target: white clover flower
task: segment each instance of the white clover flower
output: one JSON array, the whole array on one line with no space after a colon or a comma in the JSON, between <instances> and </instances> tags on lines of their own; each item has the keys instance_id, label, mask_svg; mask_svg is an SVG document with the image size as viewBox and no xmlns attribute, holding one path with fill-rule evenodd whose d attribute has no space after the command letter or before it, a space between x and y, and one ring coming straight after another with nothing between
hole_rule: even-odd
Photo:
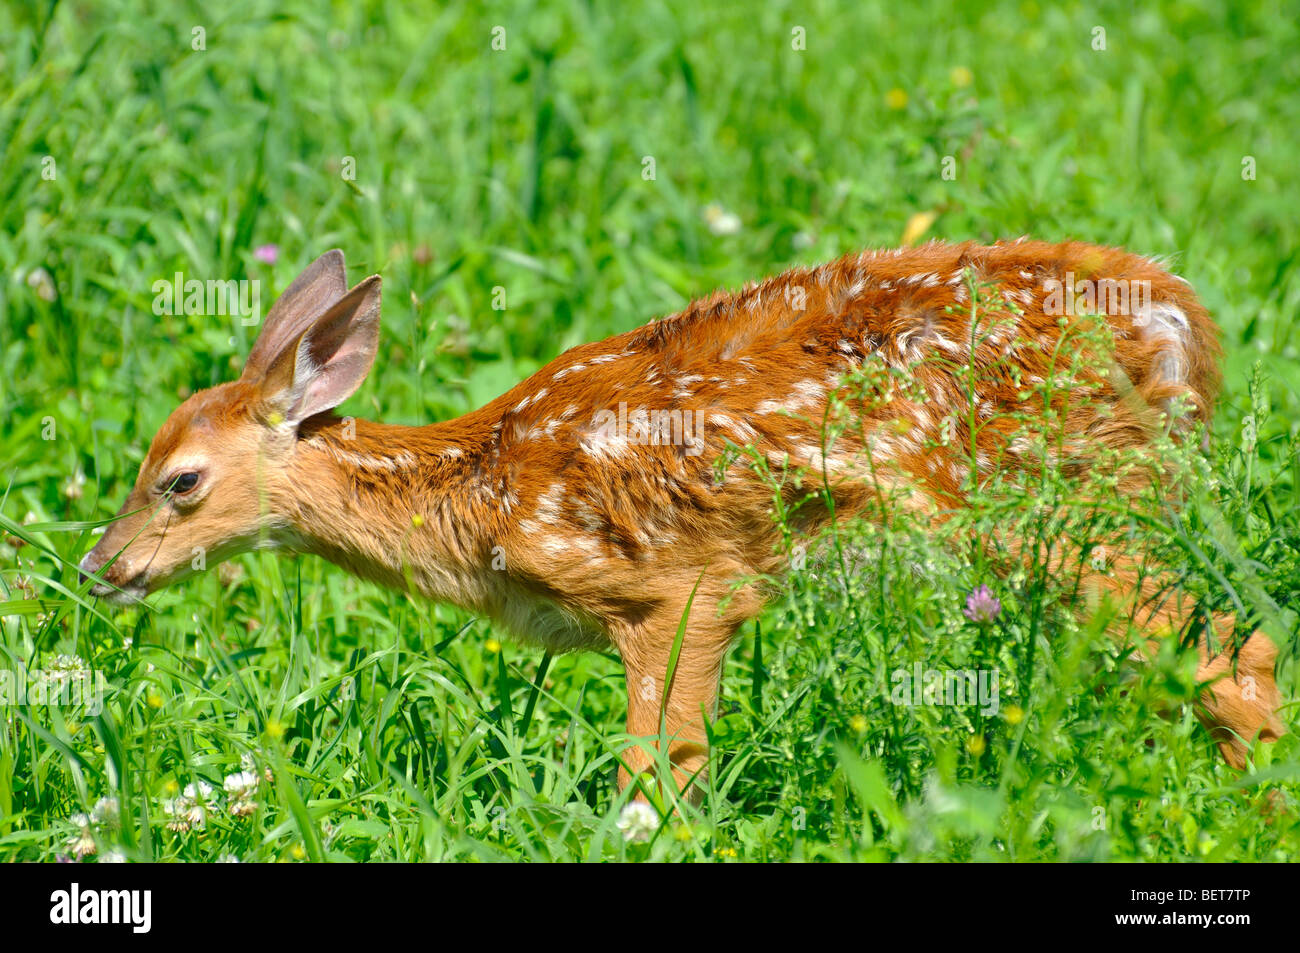
<instances>
[{"instance_id":1,"label":"white clover flower","mask_svg":"<svg viewBox=\"0 0 1300 953\"><path fill-rule=\"evenodd\" d=\"M183 791L183 795L187 798L205 801L209 800L215 790L213 786L201 780L196 783L193 782L186 785Z\"/></svg>"},{"instance_id":2,"label":"white clover flower","mask_svg":"<svg viewBox=\"0 0 1300 953\"><path fill-rule=\"evenodd\" d=\"M180 797L163 800L162 807L164 814L170 818L166 825L167 829L176 832L184 832L190 829L188 817L192 803L188 799Z\"/></svg>"},{"instance_id":3,"label":"white clover flower","mask_svg":"<svg viewBox=\"0 0 1300 953\"><path fill-rule=\"evenodd\" d=\"M253 771L243 770L234 774L228 775L224 780L223 787L226 794L232 797L243 797L255 791L259 783L259 778Z\"/></svg>"},{"instance_id":4,"label":"white clover flower","mask_svg":"<svg viewBox=\"0 0 1300 953\"><path fill-rule=\"evenodd\" d=\"M78 860L96 853L97 847L93 834L93 825L89 815L82 813L71 815L70 821L80 829L78 835L70 840L67 846Z\"/></svg>"},{"instance_id":5,"label":"white clover flower","mask_svg":"<svg viewBox=\"0 0 1300 953\"><path fill-rule=\"evenodd\" d=\"M227 776L224 780L223 788L229 798L229 811L232 816L241 817L250 815L256 811L257 805L253 798L260 781L259 776L251 770L244 770Z\"/></svg>"},{"instance_id":6,"label":"white clover flower","mask_svg":"<svg viewBox=\"0 0 1300 953\"><path fill-rule=\"evenodd\" d=\"M108 830L116 830L120 825L120 806L116 797L103 797L97 801L92 811L91 818L94 823Z\"/></svg>"},{"instance_id":7,"label":"white clover flower","mask_svg":"<svg viewBox=\"0 0 1300 953\"><path fill-rule=\"evenodd\" d=\"M57 297L57 290L51 274L44 267L38 267L26 276L26 284L35 291L38 297L47 302L53 302Z\"/></svg>"},{"instance_id":8,"label":"white clover flower","mask_svg":"<svg viewBox=\"0 0 1300 953\"><path fill-rule=\"evenodd\" d=\"M173 819L166 824L169 830L179 832L205 828L208 803L213 801L214 788L206 782L201 781L186 785L181 796L163 801L163 812Z\"/></svg>"},{"instance_id":9,"label":"white clover flower","mask_svg":"<svg viewBox=\"0 0 1300 953\"><path fill-rule=\"evenodd\" d=\"M625 840L631 842L647 841L660 825L660 818L656 810L650 805L642 801L631 801L622 810L617 825Z\"/></svg>"},{"instance_id":10,"label":"white clover flower","mask_svg":"<svg viewBox=\"0 0 1300 953\"><path fill-rule=\"evenodd\" d=\"M86 679L90 674L90 670L86 663L78 655L57 654L46 662L41 672L41 676L39 680L46 684L54 683L59 686L75 679Z\"/></svg>"},{"instance_id":11,"label":"white clover flower","mask_svg":"<svg viewBox=\"0 0 1300 953\"><path fill-rule=\"evenodd\" d=\"M62 492L67 499L74 500L80 499L83 494L83 490L86 483L86 478L84 473L79 469L63 483Z\"/></svg>"},{"instance_id":12,"label":"white clover flower","mask_svg":"<svg viewBox=\"0 0 1300 953\"><path fill-rule=\"evenodd\" d=\"M704 209L704 218L709 228L712 233L720 236L737 234L742 228L741 219L734 213L728 211L717 203L712 203Z\"/></svg>"},{"instance_id":13,"label":"white clover flower","mask_svg":"<svg viewBox=\"0 0 1300 953\"><path fill-rule=\"evenodd\" d=\"M99 857L98 863L126 863L126 858L124 853L118 848L114 847L107 850L104 854Z\"/></svg>"}]
</instances>

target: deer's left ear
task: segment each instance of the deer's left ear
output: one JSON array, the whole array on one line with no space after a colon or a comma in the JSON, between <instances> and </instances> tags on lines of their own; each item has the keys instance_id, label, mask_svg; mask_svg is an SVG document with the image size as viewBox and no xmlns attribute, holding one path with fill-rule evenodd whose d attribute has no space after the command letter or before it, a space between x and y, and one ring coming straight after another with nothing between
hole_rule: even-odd
<instances>
[{"instance_id":1,"label":"deer's left ear","mask_svg":"<svg viewBox=\"0 0 1300 953\"><path fill-rule=\"evenodd\" d=\"M355 392L367 375L376 357L380 324L381 278L376 274L365 279L334 304L297 337L286 342L271 359L261 382L261 395L266 409L294 426L314 415L334 408Z\"/></svg>"}]
</instances>

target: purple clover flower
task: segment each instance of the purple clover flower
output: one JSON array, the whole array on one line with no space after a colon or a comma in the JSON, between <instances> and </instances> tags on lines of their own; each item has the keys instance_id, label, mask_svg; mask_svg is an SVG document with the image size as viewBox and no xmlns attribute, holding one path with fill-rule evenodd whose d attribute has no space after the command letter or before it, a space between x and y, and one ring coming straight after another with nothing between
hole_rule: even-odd
<instances>
[{"instance_id":1,"label":"purple clover flower","mask_svg":"<svg viewBox=\"0 0 1300 953\"><path fill-rule=\"evenodd\" d=\"M987 585L981 585L968 595L964 614L968 619L979 624L990 623L996 619L1002 610L1000 600L995 597Z\"/></svg>"},{"instance_id":2,"label":"purple clover flower","mask_svg":"<svg viewBox=\"0 0 1300 953\"><path fill-rule=\"evenodd\" d=\"M253 253L254 258L259 261L269 265L274 265L278 260L279 249L277 244L265 244L256 248Z\"/></svg>"}]
</instances>

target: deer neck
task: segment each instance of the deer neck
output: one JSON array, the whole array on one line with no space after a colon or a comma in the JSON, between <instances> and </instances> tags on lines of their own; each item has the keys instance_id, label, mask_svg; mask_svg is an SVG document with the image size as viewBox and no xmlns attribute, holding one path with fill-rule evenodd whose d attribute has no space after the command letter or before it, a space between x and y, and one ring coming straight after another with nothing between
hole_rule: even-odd
<instances>
[{"instance_id":1,"label":"deer neck","mask_svg":"<svg viewBox=\"0 0 1300 953\"><path fill-rule=\"evenodd\" d=\"M449 422L419 427L404 427L329 416L305 424L272 506L287 519L291 548L320 556L357 575L397 589L483 611L490 601L492 550L504 537L503 504L486 477L496 435L491 419L478 413Z\"/></svg>"}]
</instances>

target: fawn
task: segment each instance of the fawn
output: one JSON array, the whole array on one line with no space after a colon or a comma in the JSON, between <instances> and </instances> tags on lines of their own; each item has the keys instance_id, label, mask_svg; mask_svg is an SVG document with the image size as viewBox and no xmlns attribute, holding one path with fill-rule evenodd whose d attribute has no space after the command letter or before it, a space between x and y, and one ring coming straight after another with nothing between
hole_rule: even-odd
<instances>
[{"instance_id":1,"label":"fawn","mask_svg":"<svg viewBox=\"0 0 1300 953\"><path fill-rule=\"evenodd\" d=\"M839 447L824 447L818 432L823 410L843 375L871 359L904 371L924 387L925 398L899 396L865 411L860 446L916 508L961 505L963 472L922 436L936 432L950 408L970 404L953 366L1011 364L1034 380L1050 373L1063 329L1048 298L1073 277L1147 283L1150 298L1138 314L1099 313L1113 334L1115 378L1099 383L1106 412L1067 416L1070 425L1113 446L1146 446L1175 397L1193 418L1208 419L1219 384L1217 330L1188 284L1146 258L1101 246L1020 242L945 244L851 255L820 267L795 269L734 294L715 293L678 313L617 336L571 349L485 407L448 422L408 428L337 417L331 411L359 388L374 362L379 340L380 276L370 276L349 290L342 252L330 250L304 270L273 305L239 379L189 396L159 429L120 515L80 564L96 596L129 602L189 575L196 546L214 562L265 545L321 556L361 577L485 613L515 633L555 651L613 646L625 664L630 735L659 738L663 716L675 783L686 790L707 764L705 721L714 711L723 657L740 625L760 612L764 594L753 579L783 571L769 490L742 461L720 470L714 463L727 445L756 447L774 467L806 468L828 477L837 515L864 513L881 492ZM1280 736L1273 643L1257 632L1232 652L1201 647L1200 680L1212 681L1198 710L1230 765L1243 767L1251 740ZM990 422L976 429L980 469L1017 465L1017 449L995 425L997 411L1025 403L1010 384L979 393L978 415L956 414L957 444L970 441L969 419ZM970 276L999 289L1008 320L972 349ZM1085 568L1097 588L1138 605L1143 588L1133 567L1119 560L1104 571ZM1177 598L1143 609L1140 623L1148 634L1186 628L1189 609ZM620 789L656 761L645 745L633 745L621 757ZM832 519L829 507L802 510L810 534ZM670 686L662 685L687 605L690 609ZM913 425L909 433L882 426L901 416ZM1232 633L1233 617L1219 616L1216 632Z\"/></svg>"}]
</instances>

